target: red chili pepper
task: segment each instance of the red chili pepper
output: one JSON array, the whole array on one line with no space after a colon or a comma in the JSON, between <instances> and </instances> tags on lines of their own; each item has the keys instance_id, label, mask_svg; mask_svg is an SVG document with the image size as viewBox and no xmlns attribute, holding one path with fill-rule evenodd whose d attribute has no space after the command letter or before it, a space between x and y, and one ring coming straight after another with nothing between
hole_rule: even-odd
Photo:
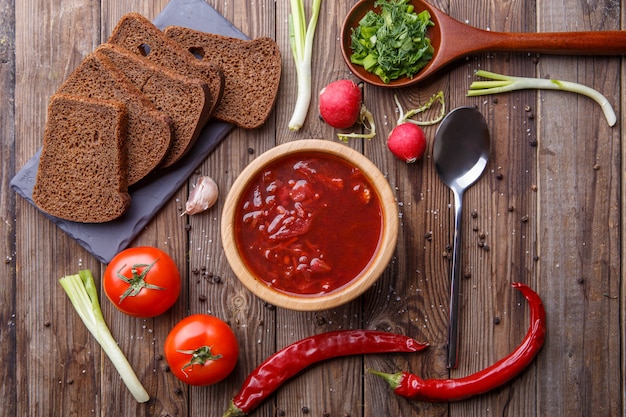
<instances>
[{"instance_id":1,"label":"red chili pepper","mask_svg":"<svg viewBox=\"0 0 626 417\"><path fill-rule=\"evenodd\" d=\"M343 330L323 333L300 340L284 348L268 358L248 376L239 392L233 399L229 408L222 417L229 417L244 416L253 410L283 383L312 364L325 360L343 356L363 354L397 352L417 352L427 347L428 343L421 343L406 336L385 332L365 330Z\"/></svg>"},{"instance_id":2,"label":"red chili pepper","mask_svg":"<svg viewBox=\"0 0 626 417\"><path fill-rule=\"evenodd\" d=\"M373 374L380 376L387 381L397 395L413 400L432 402L447 402L461 400L487 392L508 382L524 370L533 360L544 343L546 330L546 319L543 304L539 296L526 285L519 283L512 283L513 287L518 288L527 300L530 307L530 327L522 343L510 354L494 364L474 374L458 379L422 379L417 376L407 372L388 374L374 371Z\"/></svg>"}]
</instances>

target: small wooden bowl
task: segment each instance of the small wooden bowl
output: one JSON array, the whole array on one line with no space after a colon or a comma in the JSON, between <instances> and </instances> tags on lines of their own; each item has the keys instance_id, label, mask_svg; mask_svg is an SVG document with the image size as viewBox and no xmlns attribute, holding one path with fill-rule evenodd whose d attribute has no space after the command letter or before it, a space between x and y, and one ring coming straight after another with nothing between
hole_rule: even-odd
<instances>
[{"instance_id":1,"label":"small wooden bowl","mask_svg":"<svg viewBox=\"0 0 626 417\"><path fill-rule=\"evenodd\" d=\"M378 168L368 159L360 153L343 144L326 140L306 139L293 141L273 148L259 156L246 167L235 181L225 200L221 223L221 234L223 246L227 259L236 276L251 292L270 304L289 309L303 311L316 311L333 308L356 298L373 285L387 266L395 250L399 224L397 204L392 189ZM248 268L238 249L235 227L237 208L244 192L252 180L269 164L280 158L299 153L311 154L311 152L328 154L340 158L359 169L374 187L380 202L382 214L381 236L372 259L361 273L344 286L336 290L319 296L307 295L300 296L276 290L256 277ZM330 232L328 238L333 238Z\"/></svg>"},{"instance_id":2,"label":"small wooden bowl","mask_svg":"<svg viewBox=\"0 0 626 417\"><path fill-rule=\"evenodd\" d=\"M360 21L368 11L373 10L378 13L380 12L380 7L374 7L375 0L361 0L352 7L345 19L342 27L341 38L341 49L344 60L351 71L355 76L367 83L376 86L386 88L397 88L408 87L422 81L421 77L405 77L392 80L388 83L383 82L381 78L375 74L368 72L363 66L354 64L349 60L352 54L351 43L351 38L352 30L358 27ZM436 19L430 6L421 1L414 1L415 11L417 14L426 9L431 13L431 19ZM431 39L432 45L439 45L439 31L429 31L428 35Z\"/></svg>"}]
</instances>

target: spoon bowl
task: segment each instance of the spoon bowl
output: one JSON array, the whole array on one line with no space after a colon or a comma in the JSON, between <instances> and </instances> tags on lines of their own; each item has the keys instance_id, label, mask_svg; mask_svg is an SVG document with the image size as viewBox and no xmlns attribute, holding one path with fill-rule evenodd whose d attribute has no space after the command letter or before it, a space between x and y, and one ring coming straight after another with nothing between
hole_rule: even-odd
<instances>
[{"instance_id":1,"label":"spoon bowl","mask_svg":"<svg viewBox=\"0 0 626 417\"><path fill-rule=\"evenodd\" d=\"M368 11L373 10L378 13L380 8L374 6L375 0L362 0L351 9L343 23L341 38L342 54L346 63L355 76L366 82L375 86L396 88L420 83L457 59L482 52L525 52L555 54L588 55L621 55L626 53L626 31L566 32L514 33L489 31L473 27L452 18L423 0L410 0L417 14L425 9L430 13L434 26L430 27L427 34L434 49L434 56L427 65L411 78L405 77L385 83L376 75L368 72L362 66L351 63L350 58L352 51L350 47L352 30L358 27L359 22Z\"/></svg>"},{"instance_id":2,"label":"spoon bowl","mask_svg":"<svg viewBox=\"0 0 626 417\"><path fill-rule=\"evenodd\" d=\"M454 228L452 265L450 271L450 296L448 344L448 367L453 368L457 367L458 345L458 325L461 259L462 229L461 225L462 211L462 200L464 192L478 180L486 168L490 151L490 137L487 124L483 116L475 107L459 107L449 113L442 121L437 130L433 146L433 158L436 170L443 183L452 190L454 198Z\"/></svg>"}]
</instances>

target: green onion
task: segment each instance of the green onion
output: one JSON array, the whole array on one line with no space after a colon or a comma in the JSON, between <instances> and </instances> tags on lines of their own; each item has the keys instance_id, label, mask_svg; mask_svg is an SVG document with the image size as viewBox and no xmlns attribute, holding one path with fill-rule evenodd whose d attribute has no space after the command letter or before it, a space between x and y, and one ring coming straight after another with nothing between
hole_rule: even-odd
<instances>
[{"instance_id":1,"label":"green onion","mask_svg":"<svg viewBox=\"0 0 626 417\"><path fill-rule=\"evenodd\" d=\"M307 28L305 25L306 20L304 9L303 0L291 0L291 13L289 16L289 23L290 45L295 62L297 78L297 95L296 102L293 114L288 126L290 130L297 131L302 127L307 114L311 98L311 68L313 41L321 4L321 0L313 0L312 9L312 14Z\"/></svg>"},{"instance_id":2,"label":"green onion","mask_svg":"<svg viewBox=\"0 0 626 417\"><path fill-rule=\"evenodd\" d=\"M89 270L82 270L77 274L63 277L59 281L84 324L100 345L115 367L133 396L140 403L147 402L150 398L121 350L114 339L104 320L100 306L93 276Z\"/></svg>"},{"instance_id":3,"label":"green onion","mask_svg":"<svg viewBox=\"0 0 626 417\"><path fill-rule=\"evenodd\" d=\"M617 120L615 113L608 99L598 91L584 85L572 82L550 79L532 78L508 76L482 70L475 71L477 76L490 79L492 81L476 81L471 84L467 96L476 96L501 93L524 89L539 89L558 90L572 92L584 95L592 99L598 103L603 111L609 126L614 126Z\"/></svg>"}]
</instances>

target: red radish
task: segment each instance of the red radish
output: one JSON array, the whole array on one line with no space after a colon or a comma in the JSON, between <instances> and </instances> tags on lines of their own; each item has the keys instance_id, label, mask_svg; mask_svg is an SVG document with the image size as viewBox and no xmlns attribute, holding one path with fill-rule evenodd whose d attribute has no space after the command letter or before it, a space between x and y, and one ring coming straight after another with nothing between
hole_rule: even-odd
<instances>
[{"instance_id":1,"label":"red radish","mask_svg":"<svg viewBox=\"0 0 626 417\"><path fill-rule=\"evenodd\" d=\"M441 91L431 97L427 103L420 107L409 111L405 114L397 96L393 95L399 111L399 116L396 127L390 133L387 140L387 145L390 151L397 157L407 163L412 163L422 158L425 152L427 145L427 141L424 132L419 125L431 125L439 122L443 117L445 113L445 105L443 93ZM417 121L410 119L414 115L422 112L430 108L436 102L441 103L442 108L439 116L434 119L427 121Z\"/></svg>"},{"instance_id":2,"label":"red radish","mask_svg":"<svg viewBox=\"0 0 626 417\"><path fill-rule=\"evenodd\" d=\"M362 94L360 89L353 81L343 79L332 82L322 89L319 94L319 111L321 116L328 125L338 129L346 129L354 125L359 119L361 113L362 101Z\"/></svg>"},{"instance_id":3,"label":"red radish","mask_svg":"<svg viewBox=\"0 0 626 417\"><path fill-rule=\"evenodd\" d=\"M391 152L397 157L407 163L412 163L422 158L425 152L427 145L426 137L422 129L418 125L406 122L397 125L388 136L387 145Z\"/></svg>"},{"instance_id":4,"label":"red radish","mask_svg":"<svg viewBox=\"0 0 626 417\"><path fill-rule=\"evenodd\" d=\"M327 124L337 129L346 129L358 123L363 124L368 131L367 133L337 133L338 138L346 143L351 138L361 138L370 139L374 137L376 133L374 119L372 114L362 102L362 94L360 89L352 80L337 80L329 84L320 91L319 96L319 111L321 116Z\"/></svg>"}]
</instances>

